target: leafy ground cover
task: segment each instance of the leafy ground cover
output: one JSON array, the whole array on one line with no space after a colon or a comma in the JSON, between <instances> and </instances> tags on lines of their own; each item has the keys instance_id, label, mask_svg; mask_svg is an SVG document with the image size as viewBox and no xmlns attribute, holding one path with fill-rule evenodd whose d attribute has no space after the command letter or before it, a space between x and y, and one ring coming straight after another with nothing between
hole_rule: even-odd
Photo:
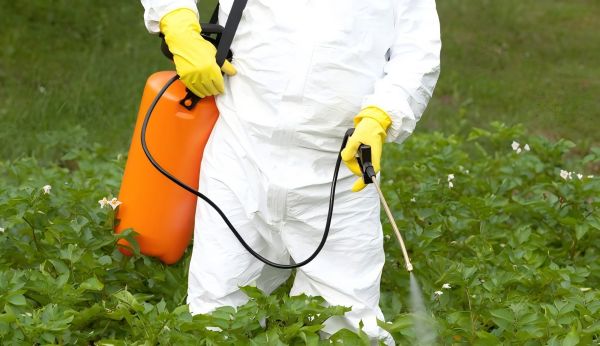
<instances>
[{"instance_id":1,"label":"leafy ground cover","mask_svg":"<svg viewBox=\"0 0 600 346\"><path fill-rule=\"evenodd\" d=\"M386 146L383 186L405 237L441 345L457 344L588 345L600 342L600 242L600 178L594 176L600 168L600 149L576 150L573 143L563 140L555 142L526 134L522 127L508 127L495 123L490 131L463 127L450 137L441 133L417 134L401 147ZM48 139L48 150L60 153L62 159L48 166L30 157L0 162L0 344L93 344L97 345L214 344L322 344L334 341L350 344L365 344L364 334L342 331L328 340L319 340L318 331L326 318L343 313L347 307L325 307L320 297L287 297L285 286L269 297L254 288L245 288L251 302L238 309L223 307L212 315L190 316L185 301L189 252L183 261L171 267L145 256L123 257L116 247L117 237L111 233L113 209L99 206L98 199L116 196L126 156L105 145L87 143L85 130L79 129L68 136L77 145L65 147L62 133ZM385 224L386 264L383 277L381 306L388 322L380 323L402 344L415 344L413 318L408 305L408 276L404 270L400 252L389 226Z\"/></svg>"}]
</instances>

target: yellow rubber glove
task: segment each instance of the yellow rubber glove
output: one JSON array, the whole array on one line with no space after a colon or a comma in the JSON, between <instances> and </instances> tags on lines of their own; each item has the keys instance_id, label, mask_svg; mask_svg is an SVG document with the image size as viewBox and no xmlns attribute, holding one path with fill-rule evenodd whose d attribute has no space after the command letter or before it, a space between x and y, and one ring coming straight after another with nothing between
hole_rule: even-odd
<instances>
[{"instance_id":1,"label":"yellow rubber glove","mask_svg":"<svg viewBox=\"0 0 600 346\"><path fill-rule=\"evenodd\" d=\"M216 49L211 43L201 37L201 29L198 18L192 10L185 8L181 8L164 15L160 22L160 29L172 54L178 75L187 88L200 97L220 94L224 92L224 82L221 71L230 76L237 74L235 68L226 60L221 70L215 60Z\"/></svg>"},{"instance_id":2,"label":"yellow rubber glove","mask_svg":"<svg viewBox=\"0 0 600 346\"><path fill-rule=\"evenodd\" d=\"M370 145L371 149L372 162L375 173L379 172L383 145L386 135L386 130L391 124L391 120L388 114L384 111L376 107L368 107L364 109L354 118L355 130L352 136L348 140L347 144L341 153L341 158L349 169L360 178L356 180L352 187L352 191L355 192L362 190L366 185L363 180L361 170L356 157L360 144Z\"/></svg>"}]
</instances>

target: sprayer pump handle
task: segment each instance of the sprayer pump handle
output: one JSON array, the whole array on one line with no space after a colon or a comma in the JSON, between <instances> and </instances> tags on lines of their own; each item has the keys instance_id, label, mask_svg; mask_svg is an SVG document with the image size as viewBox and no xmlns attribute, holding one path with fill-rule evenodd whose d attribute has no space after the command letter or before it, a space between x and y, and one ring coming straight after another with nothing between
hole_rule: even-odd
<instances>
[{"instance_id":1,"label":"sprayer pump handle","mask_svg":"<svg viewBox=\"0 0 600 346\"><path fill-rule=\"evenodd\" d=\"M357 160L363 174L363 180L365 184L369 184L373 182L372 178L375 176L375 171L372 162L371 148L369 145L361 144L359 147L357 154Z\"/></svg>"},{"instance_id":2,"label":"sprayer pump handle","mask_svg":"<svg viewBox=\"0 0 600 346\"><path fill-rule=\"evenodd\" d=\"M363 180L365 184L369 184L373 182L372 177L376 176L374 168L372 164L371 148L369 145L361 144L359 147L356 157L358 163L362 173L363 173ZM343 142L343 147L345 147L347 142L348 138L353 135L355 128L350 128L346 131Z\"/></svg>"}]
</instances>

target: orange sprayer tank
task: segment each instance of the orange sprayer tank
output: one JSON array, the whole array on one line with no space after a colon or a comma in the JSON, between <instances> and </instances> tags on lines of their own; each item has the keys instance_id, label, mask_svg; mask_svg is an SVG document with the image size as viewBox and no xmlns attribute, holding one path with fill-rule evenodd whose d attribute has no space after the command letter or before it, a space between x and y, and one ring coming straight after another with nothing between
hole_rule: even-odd
<instances>
[{"instance_id":1,"label":"orange sprayer tank","mask_svg":"<svg viewBox=\"0 0 600 346\"><path fill-rule=\"evenodd\" d=\"M120 220L115 229L117 233L132 227L139 235L137 239L142 253L146 255L156 257L168 264L176 263L182 256L192 237L197 197L170 181L152 166L143 152L140 138L142 124L148 108L158 92L176 73L172 71L162 71L151 75L146 83L121 185L119 199L122 203L118 209L116 217ZM186 95L185 86L179 81L175 81L164 94L156 106L147 128L146 137L148 148L157 162L169 172L188 185L196 189L198 185L200 165L204 148L218 116L218 112L213 97L202 99L191 111L178 104ZM120 239L119 244L127 245L127 241ZM127 255L131 254L125 249L120 248Z\"/></svg>"}]
</instances>

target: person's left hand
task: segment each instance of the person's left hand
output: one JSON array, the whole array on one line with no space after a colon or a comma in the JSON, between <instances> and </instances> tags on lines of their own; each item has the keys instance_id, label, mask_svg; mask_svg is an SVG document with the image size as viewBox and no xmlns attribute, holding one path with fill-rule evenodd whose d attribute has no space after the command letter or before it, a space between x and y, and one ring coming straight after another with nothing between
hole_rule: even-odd
<instances>
[{"instance_id":1,"label":"person's left hand","mask_svg":"<svg viewBox=\"0 0 600 346\"><path fill-rule=\"evenodd\" d=\"M352 187L352 192L357 192L363 189L366 185L363 180L363 175L356 157L358 149L361 144L369 145L371 149L372 162L375 173L379 172L383 144L386 136L386 130L391 124L391 120L388 114L382 110L376 107L368 107L360 111L354 120L355 124L355 131L340 154L343 161L350 170L360 178L356 180Z\"/></svg>"}]
</instances>

